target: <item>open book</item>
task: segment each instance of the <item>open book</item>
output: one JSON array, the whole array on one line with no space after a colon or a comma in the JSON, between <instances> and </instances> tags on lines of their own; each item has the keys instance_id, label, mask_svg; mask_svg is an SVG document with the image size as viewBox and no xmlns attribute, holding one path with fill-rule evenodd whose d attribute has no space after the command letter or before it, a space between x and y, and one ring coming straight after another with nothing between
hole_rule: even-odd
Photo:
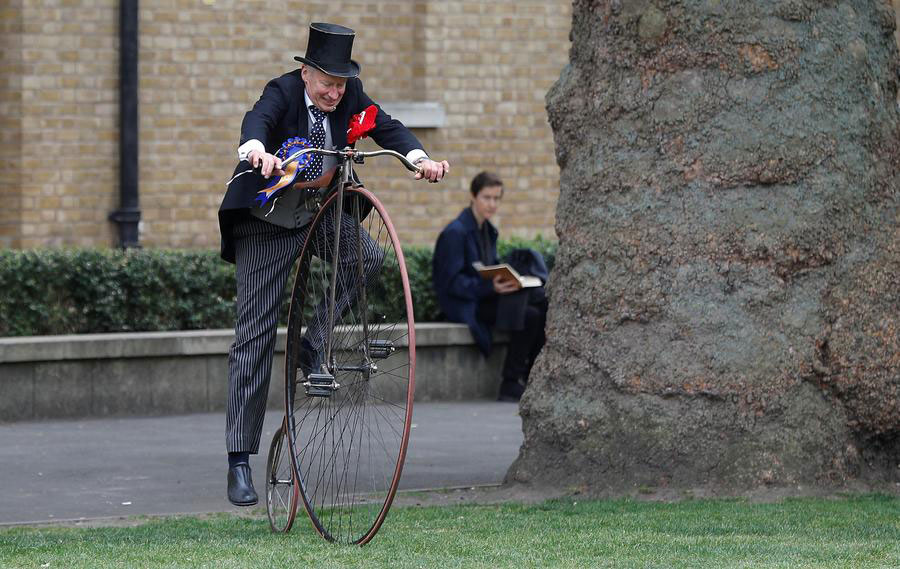
<instances>
[{"instance_id":1,"label":"open book","mask_svg":"<svg viewBox=\"0 0 900 569\"><path fill-rule=\"evenodd\" d=\"M541 286L543 282L537 277L520 275L508 264L504 263L496 265L490 265L486 266L479 262L474 262L473 266L483 279L493 280L495 276L501 276L505 280L513 280L519 283L519 289L523 288L536 287Z\"/></svg>"}]
</instances>

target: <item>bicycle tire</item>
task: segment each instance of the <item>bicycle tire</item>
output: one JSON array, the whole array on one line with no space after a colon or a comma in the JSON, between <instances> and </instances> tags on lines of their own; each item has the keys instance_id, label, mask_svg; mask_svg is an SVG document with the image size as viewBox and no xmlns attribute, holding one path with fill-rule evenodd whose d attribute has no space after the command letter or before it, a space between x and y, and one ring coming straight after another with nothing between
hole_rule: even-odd
<instances>
[{"instance_id":1,"label":"bicycle tire","mask_svg":"<svg viewBox=\"0 0 900 569\"><path fill-rule=\"evenodd\" d=\"M291 530L296 514L299 497L299 490L290 450L289 441L282 424L273 436L267 459L266 478L266 500L267 514L272 531L278 533L285 533Z\"/></svg>"},{"instance_id":2,"label":"bicycle tire","mask_svg":"<svg viewBox=\"0 0 900 569\"><path fill-rule=\"evenodd\" d=\"M297 273L291 295L285 365L288 432L300 495L307 513L318 533L328 541L362 545L371 540L380 528L396 493L405 459L411 425L415 379L415 336L413 307L405 261L394 227L381 202L370 192L361 187L344 190L345 215L358 216L354 226L368 235L383 255L376 273L365 278L360 255L356 255L352 268L345 248L350 241L360 250L360 237L341 235L340 253L347 266L336 266L341 290L353 289L347 309L337 314L329 298L334 242L327 238L327 216L334 218L337 208L337 193L326 200L313 220L298 260ZM333 355L326 364L340 388L328 397L308 396L308 379L300 366L302 329L317 315L335 313L335 325L329 332ZM386 356L388 346L395 351ZM329 308L321 310L323 301Z\"/></svg>"}]
</instances>

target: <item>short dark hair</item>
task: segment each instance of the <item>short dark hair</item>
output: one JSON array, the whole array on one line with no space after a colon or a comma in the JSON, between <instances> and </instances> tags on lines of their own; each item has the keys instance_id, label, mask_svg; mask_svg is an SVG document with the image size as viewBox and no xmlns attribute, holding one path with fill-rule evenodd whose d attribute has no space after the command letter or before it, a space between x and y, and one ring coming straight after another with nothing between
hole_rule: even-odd
<instances>
[{"instance_id":1,"label":"short dark hair","mask_svg":"<svg viewBox=\"0 0 900 569\"><path fill-rule=\"evenodd\" d=\"M502 180L495 174L487 171L483 171L474 177L471 183L470 190L473 197L478 195L479 192L485 187L503 186Z\"/></svg>"}]
</instances>

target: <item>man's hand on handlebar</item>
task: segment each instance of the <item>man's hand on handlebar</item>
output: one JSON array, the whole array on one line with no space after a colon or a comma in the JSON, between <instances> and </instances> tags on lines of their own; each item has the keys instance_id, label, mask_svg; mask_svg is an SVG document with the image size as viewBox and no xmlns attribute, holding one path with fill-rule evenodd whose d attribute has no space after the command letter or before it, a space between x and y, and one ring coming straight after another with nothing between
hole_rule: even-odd
<instances>
[{"instance_id":1,"label":"man's hand on handlebar","mask_svg":"<svg viewBox=\"0 0 900 569\"><path fill-rule=\"evenodd\" d=\"M438 162L425 158L415 164L420 168L420 171L416 174L415 179L427 179L429 182L434 183L438 182L449 172L450 166L446 160Z\"/></svg>"},{"instance_id":2,"label":"man's hand on handlebar","mask_svg":"<svg viewBox=\"0 0 900 569\"><path fill-rule=\"evenodd\" d=\"M268 153L264 153L257 150L252 150L247 156L250 163L254 168L259 168L261 163L261 174L266 178L270 178L272 174L280 177L286 173L281 168L282 161L278 157Z\"/></svg>"}]
</instances>

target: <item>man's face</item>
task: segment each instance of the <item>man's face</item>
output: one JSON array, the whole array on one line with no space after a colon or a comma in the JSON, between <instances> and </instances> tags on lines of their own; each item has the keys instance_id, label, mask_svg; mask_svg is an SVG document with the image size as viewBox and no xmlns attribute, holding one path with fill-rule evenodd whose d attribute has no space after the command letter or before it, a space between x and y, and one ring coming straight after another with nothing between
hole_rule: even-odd
<instances>
[{"instance_id":1,"label":"man's face","mask_svg":"<svg viewBox=\"0 0 900 569\"><path fill-rule=\"evenodd\" d=\"M306 91L311 100L318 108L324 112L333 112L344 95L347 79L345 78L332 76L310 66L304 66L301 71L301 76L306 86Z\"/></svg>"},{"instance_id":2,"label":"man's face","mask_svg":"<svg viewBox=\"0 0 900 569\"><path fill-rule=\"evenodd\" d=\"M487 221L493 217L499 207L503 192L503 187L498 185L493 186L484 186L473 199L472 204L476 217Z\"/></svg>"}]
</instances>

